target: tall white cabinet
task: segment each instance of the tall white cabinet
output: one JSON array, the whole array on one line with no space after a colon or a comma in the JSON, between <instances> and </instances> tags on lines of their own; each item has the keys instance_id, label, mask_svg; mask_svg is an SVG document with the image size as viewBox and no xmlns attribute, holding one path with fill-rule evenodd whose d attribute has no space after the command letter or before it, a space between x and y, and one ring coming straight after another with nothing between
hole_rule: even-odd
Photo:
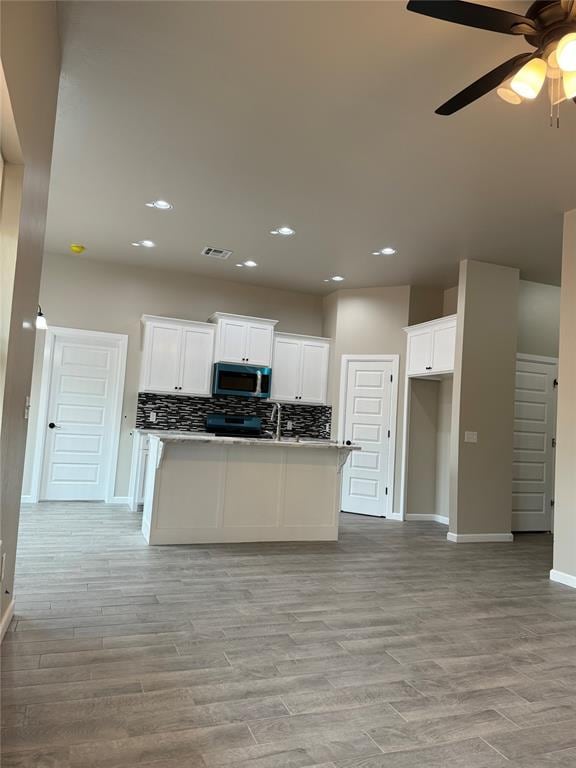
<instances>
[{"instance_id":1,"label":"tall white cabinet","mask_svg":"<svg viewBox=\"0 0 576 768\"><path fill-rule=\"evenodd\" d=\"M274 340L273 369L271 399L286 402L300 402L304 404L326 404L328 369L330 350L330 340L326 338L283 333L277 333Z\"/></svg>"},{"instance_id":2,"label":"tall white cabinet","mask_svg":"<svg viewBox=\"0 0 576 768\"><path fill-rule=\"evenodd\" d=\"M210 318L210 322L216 324L216 334L215 361L270 367L272 363L274 336L274 328L278 321L216 312Z\"/></svg>"},{"instance_id":3,"label":"tall white cabinet","mask_svg":"<svg viewBox=\"0 0 576 768\"><path fill-rule=\"evenodd\" d=\"M140 391L149 392L208 396L211 392L211 381L214 350L215 326L209 323L175 320L152 316L143 316L144 335L140 387Z\"/></svg>"}]
</instances>

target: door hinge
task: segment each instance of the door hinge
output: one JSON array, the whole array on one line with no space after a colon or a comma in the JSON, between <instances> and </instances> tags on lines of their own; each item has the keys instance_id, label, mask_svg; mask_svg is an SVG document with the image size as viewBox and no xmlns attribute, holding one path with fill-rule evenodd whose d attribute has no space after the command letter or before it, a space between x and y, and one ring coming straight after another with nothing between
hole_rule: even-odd
<instances>
[{"instance_id":1,"label":"door hinge","mask_svg":"<svg viewBox=\"0 0 576 768\"><path fill-rule=\"evenodd\" d=\"M555 504L555 503L554 499L551 499L550 502L550 507L554 508Z\"/></svg>"},{"instance_id":2,"label":"door hinge","mask_svg":"<svg viewBox=\"0 0 576 768\"><path fill-rule=\"evenodd\" d=\"M552 447L555 448L556 446L556 438L554 437L551 442L552 443Z\"/></svg>"},{"instance_id":3,"label":"door hinge","mask_svg":"<svg viewBox=\"0 0 576 768\"><path fill-rule=\"evenodd\" d=\"M390 382L394 381L393 380L393 376L391 373L390 378Z\"/></svg>"},{"instance_id":4,"label":"door hinge","mask_svg":"<svg viewBox=\"0 0 576 768\"><path fill-rule=\"evenodd\" d=\"M553 382L553 387L556 388L558 387L558 380L556 377Z\"/></svg>"},{"instance_id":5,"label":"door hinge","mask_svg":"<svg viewBox=\"0 0 576 768\"><path fill-rule=\"evenodd\" d=\"M385 490L385 495L388 495L388 487L386 487Z\"/></svg>"},{"instance_id":6,"label":"door hinge","mask_svg":"<svg viewBox=\"0 0 576 768\"><path fill-rule=\"evenodd\" d=\"M387 433L388 438L392 437L391 436L391 432L389 429Z\"/></svg>"}]
</instances>

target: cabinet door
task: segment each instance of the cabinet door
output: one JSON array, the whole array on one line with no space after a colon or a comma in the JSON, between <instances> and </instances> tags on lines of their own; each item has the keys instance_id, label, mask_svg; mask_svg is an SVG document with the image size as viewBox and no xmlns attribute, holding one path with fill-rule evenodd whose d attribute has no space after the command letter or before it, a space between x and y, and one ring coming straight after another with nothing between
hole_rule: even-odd
<instances>
[{"instance_id":1,"label":"cabinet door","mask_svg":"<svg viewBox=\"0 0 576 768\"><path fill-rule=\"evenodd\" d=\"M454 371L455 346L456 336L456 326L455 325L441 327L433 331L433 341L432 370L440 372Z\"/></svg>"},{"instance_id":2,"label":"cabinet door","mask_svg":"<svg viewBox=\"0 0 576 768\"><path fill-rule=\"evenodd\" d=\"M181 393L186 394L209 395L211 391L211 378L213 358L213 345L214 333L212 329L189 327L182 330L182 342L181 376L180 380Z\"/></svg>"},{"instance_id":3,"label":"cabinet door","mask_svg":"<svg viewBox=\"0 0 576 768\"><path fill-rule=\"evenodd\" d=\"M246 335L247 327L244 322L228 319L223 319L219 321L218 332L218 339L217 360L222 361L236 363L240 363L245 362L246 352Z\"/></svg>"},{"instance_id":4,"label":"cabinet door","mask_svg":"<svg viewBox=\"0 0 576 768\"><path fill-rule=\"evenodd\" d=\"M180 375L181 341L182 327L165 324L150 323L146 327L144 349L144 361L142 387L143 390L158 392L173 392L178 390Z\"/></svg>"},{"instance_id":5,"label":"cabinet door","mask_svg":"<svg viewBox=\"0 0 576 768\"><path fill-rule=\"evenodd\" d=\"M425 330L423 331L410 333L408 336L407 357L407 371L408 375L426 373L432 371L432 343L433 335L431 330Z\"/></svg>"},{"instance_id":6,"label":"cabinet door","mask_svg":"<svg viewBox=\"0 0 576 768\"><path fill-rule=\"evenodd\" d=\"M304 340L301 344L302 351L299 401L323 405L326 401L329 347L327 343Z\"/></svg>"},{"instance_id":7,"label":"cabinet door","mask_svg":"<svg viewBox=\"0 0 576 768\"><path fill-rule=\"evenodd\" d=\"M296 401L299 394L300 378L301 344L299 340L277 337L274 341L274 353L272 367L272 375L271 396L272 400L291 401Z\"/></svg>"},{"instance_id":8,"label":"cabinet door","mask_svg":"<svg viewBox=\"0 0 576 768\"><path fill-rule=\"evenodd\" d=\"M271 326L255 324L248 324L246 327L246 337L245 356L249 364L270 367L272 359L273 340L274 332Z\"/></svg>"}]
</instances>

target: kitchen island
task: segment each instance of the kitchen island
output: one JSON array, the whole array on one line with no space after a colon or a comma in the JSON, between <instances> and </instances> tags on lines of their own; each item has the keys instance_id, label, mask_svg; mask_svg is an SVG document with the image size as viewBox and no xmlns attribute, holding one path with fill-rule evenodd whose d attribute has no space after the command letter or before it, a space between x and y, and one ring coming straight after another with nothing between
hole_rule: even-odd
<instances>
[{"instance_id":1,"label":"kitchen island","mask_svg":"<svg viewBox=\"0 0 576 768\"><path fill-rule=\"evenodd\" d=\"M280 541L333 541L338 539L341 469L354 446L344 446L325 440L269 440L234 437L219 437L198 433L150 432L148 464L144 487L143 535L150 545Z\"/></svg>"}]
</instances>

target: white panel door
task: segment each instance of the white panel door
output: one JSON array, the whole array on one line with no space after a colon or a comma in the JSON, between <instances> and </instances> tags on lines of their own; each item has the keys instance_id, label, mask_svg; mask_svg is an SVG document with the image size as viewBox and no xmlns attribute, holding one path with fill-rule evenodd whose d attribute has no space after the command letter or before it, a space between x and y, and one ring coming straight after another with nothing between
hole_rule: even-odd
<instances>
[{"instance_id":1,"label":"white panel door","mask_svg":"<svg viewBox=\"0 0 576 768\"><path fill-rule=\"evenodd\" d=\"M384 517L391 513L391 495L387 492L391 484L389 475L392 425L392 398L393 388L391 380L393 365L390 361L366 361L349 361L347 368L344 418L344 440L357 444L363 450L351 453L342 471L342 511Z\"/></svg>"},{"instance_id":2,"label":"white panel door","mask_svg":"<svg viewBox=\"0 0 576 768\"><path fill-rule=\"evenodd\" d=\"M176 325L149 323L146 328L144 371L142 386L145 391L164 392L173 392L178 390L180 374L182 328Z\"/></svg>"},{"instance_id":3,"label":"white panel door","mask_svg":"<svg viewBox=\"0 0 576 768\"><path fill-rule=\"evenodd\" d=\"M448 372L454 370L455 349L456 337L456 326L454 322L454 325L441 327L433 331L433 337L432 346L433 350L432 363L432 370L436 372Z\"/></svg>"},{"instance_id":4,"label":"white panel door","mask_svg":"<svg viewBox=\"0 0 576 768\"><path fill-rule=\"evenodd\" d=\"M112 423L118 378L119 350L113 343L89 339L85 336L55 336L48 403L44 457L40 496L40 500L103 500L106 496L106 486L110 467L113 432L118 426Z\"/></svg>"},{"instance_id":5,"label":"white panel door","mask_svg":"<svg viewBox=\"0 0 576 768\"><path fill-rule=\"evenodd\" d=\"M431 370L432 364L432 350L433 336L432 331L427 329L423 331L410 333L408 336L407 353L407 371L408 375L423 373Z\"/></svg>"},{"instance_id":6,"label":"white panel door","mask_svg":"<svg viewBox=\"0 0 576 768\"><path fill-rule=\"evenodd\" d=\"M300 401L315 404L324 404L326 401L327 379L329 348L327 343L311 341L303 341L301 347L301 370Z\"/></svg>"},{"instance_id":7,"label":"white panel door","mask_svg":"<svg viewBox=\"0 0 576 768\"><path fill-rule=\"evenodd\" d=\"M272 359L273 337L273 327L255 324L248 324L246 328L246 339L245 354L246 360L249 364L270 367Z\"/></svg>"},{"instance_id":8,"label":"white panel door","mask_svg":"<svg viewBox=\"0 0 576 768\"><path fill-rule=\"evenodd\" d=\"M556 389L554 385L557 375L557 364L518 359L516 371L512 506L512 531L553 531L554 467L554 444L556 424Z\"/></svg>"},{"instance_id":9,"label":"white panel door","mask_svg":"<svg viewBox=\"0 0 576 768\"><path fill-rule=\"evenodd\" d=\"M218 330L218 344L217 357L219 361L224 361L234 363L240 363L245 362L246 355L246 339L247 327L244 322L228 319L223 319L219 321Z\"/></svg>"},{"instance_id":10,"label":"white panel door","mask_svg":"<svg viewBox=\"0 0 576 768\"><path fill-rule=\"evenodd\" d=\"M181 394L211 395L211 381L213 357L214 333L212 328L191 327L182 328L182 353L180 369L180 390Z\"/></svg>"},{"instance_id":11,"label":"white panel door","mask_svg":"<svg viewBox=\"0 0 576 768\"><path fill-rule=\"evenodd\" d=\"M301 350L301 344L299 340L290 338L285 338L277 336L274 342L274 352L272 372L271 399L283 401L296 401L299 394L300 380Z\"/></svg>"}]
</instances>

